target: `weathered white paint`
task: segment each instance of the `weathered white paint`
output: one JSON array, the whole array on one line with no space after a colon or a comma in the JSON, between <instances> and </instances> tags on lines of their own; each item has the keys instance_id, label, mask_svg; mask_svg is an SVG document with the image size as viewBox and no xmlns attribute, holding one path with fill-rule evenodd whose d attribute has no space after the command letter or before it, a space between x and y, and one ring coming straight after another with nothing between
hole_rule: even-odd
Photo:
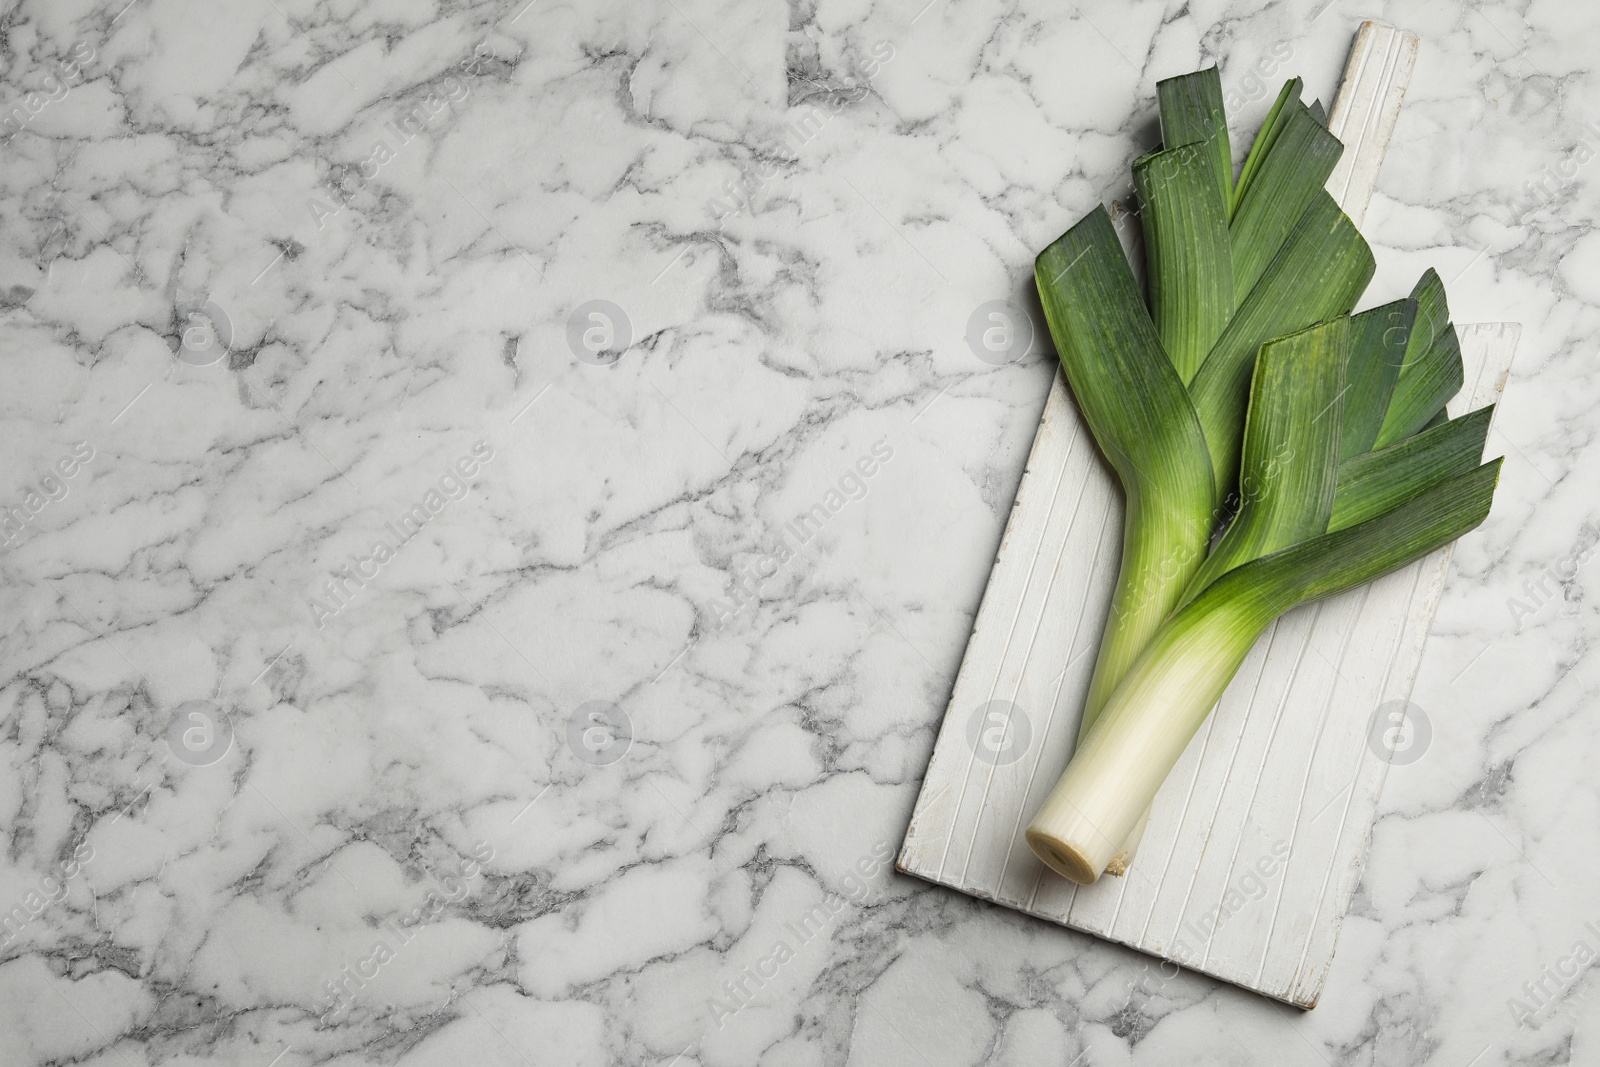
<instances>
[{"instance_id":1,"label":"weathered white paint","mask_svg":"<svg viewBox=\"0 0 1600 1067\"><path fill-rule=\"evenodd\" d=\"M1408 697L1448 565L1449 547L1363 589L1288 614L1263 637L1159 794L1144 841L1128 874L1080 888L1048 871L1025 847L1023 827L1067 762L1115 574L1122 517L1122 498L1058 377L1054 383L901 852L900 867L905 872L1169 959L1304 1008L1315 1004L1333 955L1335 939L1357 877L1386 765L1366 743L1375 708ZM1354 219L1364 214L1416 55L1416 37L1368 22L1357 37L1329 123L1348 148L1327 187ZM1459 327L1467 382L1451 409L1452 415L1495 401L1503 388L1519 330L1515 323ZM984 758L970 741L975 717L994 701L1005 701L989 724L1032 735L1014 762Z\"/></svg>"}]
</instances>

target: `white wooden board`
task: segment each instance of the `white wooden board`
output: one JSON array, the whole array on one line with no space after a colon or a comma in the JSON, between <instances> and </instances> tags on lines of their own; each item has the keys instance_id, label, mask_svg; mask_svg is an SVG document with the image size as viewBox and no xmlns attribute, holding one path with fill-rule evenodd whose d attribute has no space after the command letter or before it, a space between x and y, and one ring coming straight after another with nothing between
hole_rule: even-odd
<instances>
[{"instance_id":1,"label":"white wooden board","mask_svg":"<svg viewBox=\"0 0 1600 1067\"><path fill-rule=\"evenodd\" d=\"M1057 375L899 857L902 871L1181 963L1300 1007L1316 1005L1365 850L1387 762L1369 747L1369 730L1379 707L1408 698L1449 563L1449 547L1361 590L1286 614L1264 635L1160 792L1143 843L1128 874L1081 888L1051 873L1027 850L1022 831L1069 758L1119 557L1123 498ZM1348 146L1328 189L1358 222L1367 205L1417 51L1416 37L1369 22L1359 32L1329 124ZM1459 327L1467 382L1450 409L1452 416L1498 399L1520 329L1511 323Z\"/></svg>"}]
</instances>

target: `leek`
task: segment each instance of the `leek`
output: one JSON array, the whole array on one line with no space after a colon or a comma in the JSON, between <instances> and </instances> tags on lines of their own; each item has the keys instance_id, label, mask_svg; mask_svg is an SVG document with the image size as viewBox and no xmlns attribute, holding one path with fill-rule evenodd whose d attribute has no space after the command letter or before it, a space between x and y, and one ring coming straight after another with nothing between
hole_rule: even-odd
<instances>
[{"instance_id":1,"label":"leek","mask_svg":"<svg viewBox=\"0 0 1600 1067\"><path fill-rule=\"evenodd\" d=\"M1126 866L1155 793L1260 634L1284 610L1368 582L1447 543L1481 523L1492 499L1499 463L1480 464L1490 409L1449 420L1442 409L1463 383L1460 350L1438 275L1429 271L1405 299L1351 316L1374 271L1368 245L1322 187L1342 151L1320 108L1301 104L1298 78L1286 84L1234 181L1218 73L1211 68L1158 84L1163 147L1135 162L1147 273L1144 298L1105 210L1097 208L1039 255L1034 271L1043 309L1074 399L1127 495L1122 561L1072 760L1026 831L1030 847L1048 866L1081 883Z\"/></svg>"}]
</instances>

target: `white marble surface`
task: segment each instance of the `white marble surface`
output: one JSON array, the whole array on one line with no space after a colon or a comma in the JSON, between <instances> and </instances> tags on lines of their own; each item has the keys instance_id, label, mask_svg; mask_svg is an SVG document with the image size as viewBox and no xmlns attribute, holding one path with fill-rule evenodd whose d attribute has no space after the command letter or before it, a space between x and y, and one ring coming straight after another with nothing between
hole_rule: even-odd
<instances>
[{"instance_id":1,"label":"white marble surface","mask_svg":"<svg viewBox=\"0 0 1600 1067\"><path fill-rule=\"evenodd\" d=\"M1314 3L844 3L476 4L40 0L0 16L0 355L0 504L23 509L5 530L0 753L0 1064L185 1064L1444 1064L1597 1062L1598 832L1594 569L1574 559L1595 540L1596 331L1600 323L1600 13L1587 4ZM1362 15L1420 32L1424 49L1365 228L1380 258L1373 304L1437 266L1461 320L1521 320L1522 348L1491 447L1509 458L1492 519L1461 544L1414 698L1433 726L1424 757L1390 772L1371 854L1321 1006L1305 1016L1190 974L1162 974L1136 954L889 873L1054 366L1038 347L1014 364L980 361L963 336L975 308L1026 294L1032 254L1096 201L1126 195L1126 164L1153 141L1153 81L1216 57L1249 125L1287 73L1329 95ZM622 309L629 348L615 361L583 356L590 300Z\"/></svg>"}]
</instances>

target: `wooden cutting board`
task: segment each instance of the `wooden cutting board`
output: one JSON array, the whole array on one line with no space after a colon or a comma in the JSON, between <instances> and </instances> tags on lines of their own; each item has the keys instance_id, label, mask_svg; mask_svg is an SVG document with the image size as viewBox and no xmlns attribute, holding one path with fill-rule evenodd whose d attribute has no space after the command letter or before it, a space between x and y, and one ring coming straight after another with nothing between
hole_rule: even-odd
<instances>
[{"instance_id":1,"label":"wooden cutting board","mask_svg":"<svg viewBox=\"0 0 1600 1067\"><path fill-rule=\"evenodd\" d=\"M1175 962L1306 1009L1315 1006L1333 956L1336 938L1366 852L1376 802L1389 762L1410 761L1425 751L1431 728L1424 714L1407 703L1450 560L1449 546L1365 588L1288 613L1264 634L1160 791L1140 850L1127 874L1081 888L1049 871L1027 850L1023 829L1068 761L1118 566L1123 497L1057 374L900 854L900 870ZM1370 21L1358 33L1328 125L1347 147L1326 188L1359 225L1368 204L1419 48L1416 36ZM1448 411L1453 416L1499 399L1520 329L1516 324L1459 325L1466 384Z\"/></svg>"}]
</instances>

